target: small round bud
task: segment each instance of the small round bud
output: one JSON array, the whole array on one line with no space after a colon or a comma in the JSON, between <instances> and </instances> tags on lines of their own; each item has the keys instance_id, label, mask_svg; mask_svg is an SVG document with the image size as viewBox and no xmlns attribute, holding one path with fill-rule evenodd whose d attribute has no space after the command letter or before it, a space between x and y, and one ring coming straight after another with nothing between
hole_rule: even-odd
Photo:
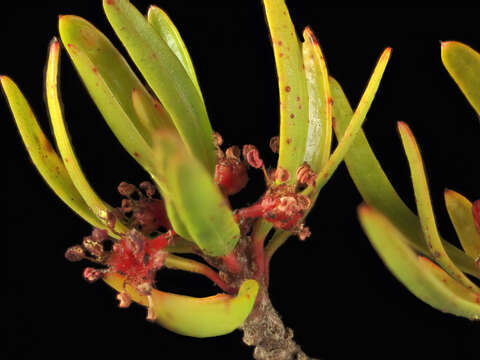
<instances>
[{"instance_id":1,"label":"small round bud","mask_svg":"<svg viewBox=\"0 0 480 360\"><path fill-rule=\"evenodd\" d=\"M255 168L261 168L263 165L263 160L260 158L258 149L253 145L248 144L243 146L243 156L250 166L254 167Z\"/></svg>"},{"instance_id":2,"label":"small round bud","mask_svg":"<svg viewBox=\"0 0 480 360\"><path fill-rule=\"evenodd\" d=\"M241 152L239 147L235 145L228 148L227 149L225 153L227 158L239 159L241 155Z\"/></svg>"},{"instance_id":3,"label":"small round bud","mask_svg":"<svg viewBox=\"0 0 480 360\"><path fill-rule=\"evenodd\" d=\"M269 144L270 148L274 153L278 153L279 149L279 136L275 136L271 138Z\"/></svg>"},{"instance_id":4,"label":"small round bud","mask_svg":"<svg viewBox=\"0 0 480 360\"><path fill-rule=\"evenodd\" d=\"M306 162L298 168L296 172L296 176L298 181L302 184L305 184L311 186L315 186L316 179L317 175L316 174Z\"/></svg>"},{"instance_id":5,"label":"small round bud","mask_svg":"<svg viewBox=\"0 0 480 360\"><path fill-rule=\"evenodd\" d=\"M127 308L131 305L132 301L129 295L124 291L118 293L116 297L119 302L119 308Z\"/></svg>"},{"instance_id":6,"label":"small round bud","mask_svg":"<svg viewBox=\"0 0 480 360\"><path fill-rule=\"evenodd\" d=\"M96 242L101 243L107 239L108 239L108 231L103 229L95 228L93 229L91 236L92 240Z\"/></svg>"},{"instance_id":7,"label":"small round bud","mask_svg":"<svg viewBox=\"0 0 480 360\"><path fill-rule=\"evenodd\" d=\"M91 236L88 236L83 238L82 246L92 255L96 257L100 257L103 255L104 251L103 247L101 243L94 240Z\"/></svg>"},{"instance_id":8,"label":"small round bud","mask_svg":"<svg viewBox=\"0 0 480 360\"><path fill-rule=\"evenodd\" d=\"M302 224L301 224L300 228L298 232L298 236L301 241L303 241L307 239L307 238L311 236L311 234L310 229Z\"/></svg>"},{"instance_id":9,"label":"small round bud","mask_svg":"<svg viewBox=\"0 0 480 360\"><path fill-rule=\"evenodd\" d=\"M275 179L281 182L287 182L290 178L290 173L285 169L281 167L278 167L275 171Z\"/></svg>"},{"instance_id":10,"label":"small round bud","mask_svg":"<svg viewBox=\"0 0 480 360\"><path fill-rule=\"evenodd\" d=\"M105 271L97 269L89 267L88 267L84 269L83 276L88 282L94 282L98 280L103 277Z\"/></svg>"},{"instance_id":11,"label":"small round bud","mask_svg":"<svg viewBox=\"0 0 480 360\"><path fill-rule=\"evenodd\" d=\"M139 187L144 191L147 196L147 197L151 197L155 194L156 190L155 186L150 182L149 181L145 181L141 183L140 183Z\"/></svg>"},{"instance_id":12,"label":"small round bud","mask_svg":"<svg viewBox=\"0 0 480 360\"><path fill-rule=\"evenodd\" d=\"M119 193L123 196L129 197L130 196L136 191L136 187L132 184L126 183L127 182L122 182L118 185L117 189Z\"/></svg>"},{"instance_id":13,"label":"small round bud","mask_svg":"<svg viewBox=\"0 0 480 360\"><path fill-rule=\"evenodd\" d=\"M76 245L67 249L65 253L65 257L68 261L75 262L81 261L81 260L85 258L85 253L83 249L80 245Z\"/></svg>"}]
</instances>

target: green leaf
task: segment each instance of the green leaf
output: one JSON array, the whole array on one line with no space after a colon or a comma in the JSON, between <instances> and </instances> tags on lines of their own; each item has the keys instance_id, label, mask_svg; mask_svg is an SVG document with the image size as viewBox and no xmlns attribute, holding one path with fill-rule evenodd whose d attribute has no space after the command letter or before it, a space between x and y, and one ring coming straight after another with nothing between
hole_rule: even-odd
<instances>
[{"instance_id":1,"label":"green leaf","mask_svg":"<svg viewBox=\"0 0 480 360\"><path fill-rule=\"evenodd\" d=\"M296 179L295 174L298 167L303 164L308 133L308 95L301 49L297 36L284 0L263 0L264 6L273 46L277 73L280 99L280 129L278 166L287 170L290 174L289 182L294 183Z\"/></svg>"},{"instance_id":2,"label":"green leaf","mask_svg":"<svg viewBox=\"0 0 480 360\"><path fill-rule=\"evenodd\" d=\"M380 57L363 94L355 111L351 117L351 119L344 133L338 142L337 146L325 165L318 173L316 184L316 193L323 187L333 174L352 146L357 135L361 129L361 127L366 118L366 115L372 103L379 86L382 77L389 60L391 52L391 48L386 48Z\"/></svg>"},{"instance_id":3,"label":"green leaf","mask_svg":"<svg viewBox=\"0 0 480 360\"><path fill-rule=\"evenodd\" d=\"M128 0L104 0L103 3L105 12L109 21L116 33L140 71L171 117L180 135L191 152L206 168L213 177L216 159L213 138L213 131L209 121L205 106L196 87L191 80L185 69L176 56L139 11Z\"/></svg>"},{"instance_id":4,"label":"green leaf","mask_svg":"<svg viewBox=\"0 0 480 360\"><path fill-rule=\"evenodd\" d=\"M199 298L174 294L157 290L153 290L152 294L154 311L157 317L156 321L165 328L178 334L199 338L212 337L228 334L241 326L248 316L253 308L259 287L258 283L251 278L243 282L236 296L224 294L218 294L214 296ZM124 279L116 274L110 274L104 280L117 291L122 291L124 287ZM135 289L126 283L125 289L132 300L144 306L148 306L147 297L139 295Z\"/></svg>"},{"instance_id":5,"label":"green leaf","mask_svg":"<svg viewBox=\"0 0 480 360\"><path fill-rule=\"evenodd\" d=\"M309 103L308 105L309 119L308 134L304 159L310 166L313 171L319 172L330 156L332 132L332 107L327 67L325 61L323 54L316 38L311 29L308 26L303 33L304 41L302 49Z\"/></svg>"},{"instance_id":6,"label":"green leaf","mask_svg":"<svg viewBox=\"0 0 480 360\"><path fill-rule=\"evenodd\" d=\"M476 229L472 213L472 203L462 195L452 190L446 190L444 194L446 206L451 220L454 226L459 239L466 254L470 256L474 259L480 258L480 235Z\"/></svg>"},{"instance_id":7,"label":"green leaf","mask_svg":"<svg viewBox=\"0 0 480 360\"><path fill-rule=\"evenodd\" d=\"M435 261L439 264L453 277L467 287L480 294L480 289L462 272L457 267L448 256L441 241L436 225L434 213L430 199L430 195L428 185L420 152L413 134L407 124L398 121L398 128L407 158L409 164L416 201L418 214L428 248Z\"/></svg>"},{"instance_id":8,"label":"green leaf","mask_svg":"<svg viewBox=\"0 0 480 360\"><path fill-rule=\"evenodd\" d=\"M201 91L192 61L186 46L178 30L165 11L156 6L151 5L148 11L147 18L148 21L157 32L182 64L198 91L203 100Z\"/></svg>"},{"instance_id":9,"label":"green leaf","mask_svg":"<svg viewBox=\"0 0 480 360\"><path fill-rule=\"evenodd\" d=\"M34 164L46 182L59 198L75 212L93 226L100 228L105 228L104 224L99 220L88 206L74 185L62 161L41 129L27 101L15 83L8 76L1 76L0 79L4 93L6 97L23 141L30 156Z\"/></svg>"},{"instance_id":10,"label":"green leaf","mask_svg":"<svg viewBox=\"0 0 480 360\"><path fill-rule=\"evenodd\" d=\"M453 41L441 42L441 56L443 64L451 76L457 84L479 116L480 116L480 54L468 46L459 42Z\"/></svg>"},{"instance_id":11,"label":"green leaf","mask_svg":"<svg viewBox=\"0 0 480 360\"><path fill-rule=\"evenodd\" d=\"M149 144L150 136L147 130L138 119L133 107L131 96L133 89L146 96L150 96L128 65L125 60L105 36L86 20L75 16L62 16L59 20L59 30L61 39L90 95L118 140L129 153L149 173L153 173L152 164L153 154Z\"/></svg>"},{"instance_id":12,"label":"green leaf","mask_svg":"<svg viewBox=\"0 0 480 360\"><path fill-rule=\"evenodd\" d=\"M394 226L382 213L370 206L362 205L358 211L359 218L363 228L373 246L392 273L418 298L441 311L472 319L480 320L480 304L478 295L463 286L450 277L447 273L427 259L418 255L407 245L409 241L401 231Z\"/></svg>"},{"instance_id":13,"label":"green leaf","mask_svg":"<svg viewBox=\"0 0 480 360\"><path fill-rule=\"evenodd\" d=\"M211 256L221 256L231 252L240 238L240 231L227 200L219 190L213 179L199 161L188 152L180 138L170 131L157 132L155 139L155 151L158 176L165 182L168 193L164 195L173 205L192 240L196 243L203 252Z\"/></svg>"},{"instance_id":14,"label":"green leaf","mask_svg":"<svg viewBox=\"0 0 480 360\"><path fill-rule=\"evenodd\" d=\"M107 223L107 214L113 210L109 205L99 198L88 182L82 170L72 147L64 119L62 109L59 93L59 87L58 83L59 69L60 44L55 37L50 44L45 80L45 86L48 109L55 139L64 164L71 179L76 188L95 215L105 224ZM117 232L123 232L127 229L121 222L115 223Z\"/></svg>"},{"instance_id":15,"label":"green leaf","mask_svg":"<svg viewBox=\"0 0 480 360\"><path fill-rule=\"evenodd\" d=\"M418 218L403 202L393 187L375 156L362 130L360 130L344 159L351 177L365 202L379 210L388 217L393 224L405 234L410 246L424 254L429 254ZM342 138L353 114L349 103L341 87L335 79L330 78L330 87L332 96L334 100L333 115L336 119L334 129L338 140ZM480 271L475 265L474 261L463 252L444 240L444 246L450 258L464 271L480 279Z\"/></svg>"}]
</instances>

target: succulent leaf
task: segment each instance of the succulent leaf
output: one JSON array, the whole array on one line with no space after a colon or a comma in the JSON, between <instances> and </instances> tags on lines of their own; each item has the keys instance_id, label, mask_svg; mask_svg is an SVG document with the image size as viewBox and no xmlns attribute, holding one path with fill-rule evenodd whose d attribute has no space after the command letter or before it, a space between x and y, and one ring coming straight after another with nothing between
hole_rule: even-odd
<instances>
[{"instance_id":1,"label":"succulent leaf","mask_svg":"<svg viewBox=\"0 0 480 360\"><path fill-rule=\"evenodd\" d=\"M74 185L85 201L88 206L101 221L106 224L108 212L112 211L112 208L100 198L91 187L82 170L72 147L64 119L59 92L58 75L59 77L59 67L60 45L55 37L50 44L45 80L46 95L49 114L55 139L61 156L66 169ZM122 232L127 229L121 222L115 223L117 232Z\"/></svg>"},{"instance_id":2,"label":"succulent leaf","mask_svg":"<svg viewBox=\"0 0 480 360\"><path fill-rule=\"evenodd\" d=\"M179 219L183 224L192 240L199 246L202 251L211 256L221 256L227 254L234 248L240 237L240 231L227 200L221 192L210 175L198 160L190 154L179 137L170 131L160 131L155 138L155 152L158 175L165 183L168 191L164 197L168 199L167 212L169 211L169 206L173 205Z\"/></svg>"},{"instance_id":3,"label":"succulent leaf","mask_svg":"<svg viewBox=\"0 0 480 360\"><path fill-rule=\"evenodd\" d=\"M22 139L33 162L43 178L59 198L67 204L70 208L94 227L105 228L104 224L97 218L78 191L69 175L64 164L41 129L27 101L15 83L8 76L1 76L0 81Z\"/></svg>"},{"instance_id":4,"label":"succulent leaf","mask_svg":"<svg viewBox=\"0 0 480 360\"><path fill-rule=\"evenodd\" d=\"M466 198L460 194L452 190L446 190L444 194L446 206L451 220L453 224L461 244L466 254L470 256L474 259L480 258L480 235L477 231L472 214L472 203Z\"/></svg>"},{"instance_id":5,"label":"succulent leaf","mask_svg":"<svg viewBox=\"0 0 480 360\"><path fill-rule=\"evenodd\" d=\"M384 72L389 60L391 52L391 48L386 48L381 55L371 76L364 92L355 111L352 116L347 128L341 138L339 138L338 144L334 151L326 163L319 172L318 175L316 185L316 193L325 185L346 155L354 142L355 138L361 129L361 127L366 118L366 115L372 103Z\"/></svg>"},{"instance_id":6,"label":"succulent leaf","mask_svg":"<svg viewBox=\"0 0 480 360\"><path fill-rule=\"evenodd\" d=\"M425 254L429 254L424 238L423 232L418 218L406 205L400 198L387 177L370 146L364 133L361 129L356 137L349 152L345 155L345 162L350 175L365 202L385 214L393 224L404 233L409 243L415 250ZM330 78L330 89L334 100L333 109L333 115L336 119L334 129L337 139L342 139L353 113L349 103L341 87L335 79ZM476 267L473 259L447 241L443 240L443 244L450 258L464 271L480 279L480 270Z\"/></svg>"},{"instance_id":7,"label":"succulent leaf","mask_svg":"<svg viewBox=\"0 0 480 360\"><path fill-rule=\"evenodd\" d=\"M110 128L122 145L135 160L148 172L153 175L152 163L153 154L148 141L150 137L147 131L138 119L132 104L131 94L134 89L149 96L146 90L130 68L125 60L105 36L86 20L76 16L62 16L59 20L59 30L62 41L69 55L88 91Z\"/></svg>"},{"instance_id":8,"label":"succulent leaf","mask_svg":"<svg viewBox=\"0 0 480 360\"><path fill-rule=\"evenodd\" d=\"M441 42L441 56L443 64L451 76L457 84L465 96L480 117L480 54L467 45L454 41Z\"/></svg>"},{"instance_id":9,"label":"succulent leaf","mask_svg":"<svg viewBox=\"0 0 480 360\"><path fill-rule=\"evenodd\" d=\"M152 294L154 311L157 316L156 320L160 325L173 332L183 335L201 338L218 336L230 333L242 325L252 309L258 292L259 286L256 280L250 279L243 282L236 296L223 294L202 298L198 298L153 290ZM123 290L124 280L120 275L111 274L104 279L107 283L119 292ZM148 305L147 298L138 294L136 290L127 284L125 289L132 300L144 306Z\"/></svg>"},{"instance_id":10,"label":"succulent leaf","mask_svg":"<svg viewBox=\"0 0 480 360\"><path fill-rule=\"evenodd\" d=\"M278 79L280 102L280 127L278 167L285 169L291 174L289 182L294 182L296 169L303 164L308 130L308 95L301 49L297 36L284 0L263 0L264 8L273 46Z\"/></svg>"},{"instance_id":11,"label":"succulent leaf","mask_svg":"<svg viewBox=\"0 0 480 360\"><path fill-rule=\"evenodd\" d=\"M148 10L147 19L148 21L177 57L184 67L198 91L203 100L201 91L193 64L187 48L178 30L165 11L156 6L152 5Z\"/></svg>"},{"instance_id":12,"label":"succulent leaf","mask_svg":"<svg viewBox=\"0 0 480 360\"><path fill-rule=\"evenodd\" d=\"M430 194L420 151L413 134L407 124L399 121L398 128L404 148L406 154L408 159L415 196L417 206L417 210L427 246L432 256L438 264L453 277L465 286L480 294L480 290L454 263L448 256L443 245L436 226L435 218L430 198Z\"/></svg>"},{"instance_id":13,"label":"succulent leaf","mask_svg":"<svg viewBox=\"0 0 480 360\"><path fill-rule=\"evenodd\" d=\"M136 8L128 0L103 0L104 9L108 19L114 30L142 74L169 114L183 140L193 155L205 166L209 173L213 176L215 165L215 150L213 142L213 132L204 103L198 91L182 64L164 41Z\"/></svg>"},{"instance_id":14,"label":"succulent leaf","mask_svg":"<svg viewBox=\"0 0 480 360\"><path fill-rule=\"evenodd\" d=\"M372 207L365 205L360 205L358 213L360 221L371 243L382 259L385 264L400 281L414 294L420 299L438 310L471 319L480 320L480 296L454 280L444 271L426 258L418 255L410 248L408 240L403 233L380 212Z\"/></svg>"},{"instance_id":15,"label":"succulent leaf","mask_svg":"<svg viewBox=\"0 0 480 360\"><path fill-rule=\"evenodd\" d=\"M327 68L323 54L316 38L311 29L307 27L303 33L304 41L302 45L303 61L305 68L305 72L308 94L309 106L308 104L309 118L308 134L304 159L310 166L313 171L317 172L321 169L328 159L330 155L332 132L332 107Z\"/></svg>"}]
</instances>

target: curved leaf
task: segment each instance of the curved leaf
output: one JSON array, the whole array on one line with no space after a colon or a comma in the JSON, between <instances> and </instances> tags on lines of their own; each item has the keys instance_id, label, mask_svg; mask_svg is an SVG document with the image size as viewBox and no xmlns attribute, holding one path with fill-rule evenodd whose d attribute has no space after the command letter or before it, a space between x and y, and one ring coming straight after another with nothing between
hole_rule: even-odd
<instances>
[{"instance_id":1,"label":"curved leaf","mask_svg":"<svg viewBox=\"0 0 480 360\"><path fill-rule=\"evenodd\" d=\"M152 162L153 154L149 144L150 136L145 128L138 119L133 107L131 96L133 89L148 95L145 89L123 58L106 37L87 21L76 16L62 16L59 20L59 30L61 38L69 55L88 91L110 128L122 145L129 153L147 172L152 173Z\"/></svg>"},{"instance_id":2,"label":"curved leaf","mask_svg":"<svg viewBox=\"0 0 480 360\"><path fill-rule=\"evenodd\" d=\"M308 95L301 49L297 36L284 0L263 0L268 25L272 41L277 72L280 100L280 130L278 166L290 172L290 183L296 182L295 174L298 167L303 164L308 130Z\"/></svg>"},{"instance_id":3,"label":"curved leaf","mask_svg":"<svg viewBox=\"0 0 480 360\"><path fill-rule=\"evenodd\" d=\"M201 91L192 61L186 46L178 30L165 11L156 6L151 5L148 11L147 18L148 21L168 46L182 64L187 72L190 78L194 84L203 100Z\"/></svg>"},{"instance_id":4,"label":"curved leaf","mask_svg":"<svg viewBox=\"0 0 480 360\"><path fill-rule=\"evenodd\" d=\"M358 212L359 218L363 228L373 246L380 256L385 264L400 281L418 298L441 311L472 319L480 320L480 297L452 279L447 273L424 257L419 256L407 245L410 241L381 213L368 205L360 205Z\"/></svg>"},{"instance_id":5,"label":"curved leaf","mask_svg":"<svg viewBox=\"0 0 480 360\"><path fill-rule=\"evenodd\" d=\"M240 231L227 200L220 191L210 175L198 160L189 153L179 137L170 131L157 132L155 139L155 151L158 176L166 183L168 194L165 196L173 205L192 240L197 244L202 251L211 256L221 256L227 254L234 248L240 237ZM169 209L167 205L167 213Z\"/></svg>"},{"instance_id":6,"label":"curved leaf","mask_svg":"<svg viewBox=\"0 0 480 360\"><path fill-rule=\"evenodd\" d=\"M350 175L365 202L373 206L387 216L394 225L404 233L411 246L424 254L429 254L424 238L423 232L417 217L405 204L398 195L382 169L365 136L361 128L345 158L345 162ZM336 119L334 129L338 140L342 138L353 114L351 107L341 87L335 79L330 78L330 88L334 101L333 114ZM450 258L464 271L480 279L480 271L475 265L474 261L462 251L446 241L442 242Z\"/></svg>"},{"instance_id":7,"label":"curved leaf","mask_svg":"<svg viewBox=\"0 0 480 360\"><path fill-rule=\"evenodd\" d=\"M435 218L430 198L429 190L420 151L413 134L407 124L398 121L398 128L404 148L406 154L408 159L415 196L418 214L428 248L431 254L435 259L448 273L467 287L480 294L480 289L464 274L460 271L448 256L441 241L436 225Z\"/></svg>"},{"instance_id":8,"label":"curved leaf","mask_svg":"<svg viewBox=\"0 0 480 360\"><path fill-rule=\"evenodd\" d=\"M50 44L45 80L45 86L48 109L55 139L64 164L71 179L76 188L95 215L106 225L108 213L113 210L109 205L99 198L88 182L80 166L71 144L63 115L58 85L60 46L58 41L55 37ZM116 222L115 226L118 232L123 232L128 229L120 222Z\"/></svg>"},{"instance_id":9,"label":"curved leaf","mask_svg":"<svg viewBox=\"0 0 480 360\"><path fill-rule=\"evenodd\" d=\"M207 169L213 177L215 165L215 149L213 141L213 131L207 115L206 109L197 89L191 80L184 67L167 45L139 11L128 0L103 0L104 9L108 19L114 30L142 74L163 105L167 110L183 140L191 152Z\"/></svg>"},{"instance_id":10,"label":"curved leaf","mask_svg":"<svg viewBox=\"0 0 480 360\"><path fill-rule=\"evenodd\" d=\"M470 256L474 259L480 258L480 234L477 232L472 214L472 203L462 195L452 190L446 190L444 194L446 206L451 220L453 224L459 239L466 254Z\"/></svg>"},{"instance_id":11,"label":"curved leaf","mask_svg":"<svg viewBox=\"0 0 480 360\"><path fill-rule=\"evenodd\" d=\"M236 296L223 294L202 298L197 298L169 293L157 290L153 290L152 294L154 311L157 317L156 321L162 326L171 331L183 335L201 338L218 336L230 333L241 326L252 310L259 288L258 284L253 278L243 282ZM107 276L104 280L117 291L123 291L124 279L118 275L114 274ZM126 291L134 301L144 306L148 306L147 298L138 294L130 285L126 285Z\"/></svg>"},{"instance_id":12,"label":"curved leaf","mask_svg":"<svg viewBox=\"0 0 480 360\"><path fill-rule=\"evenodd\" d=\"M161 129L170 129L175 130L175 127L168 114L159 101L154 99L149 95L135 89L132 89L132 102L135 113L142 124L147 130L151 142L156 130Z\"/></svg>"},{"instance_id":13,"label":"curved leaf","mask_svg":"<svg viewBox=\"0 0 480 360\"><path fill-rule=\"evenodd\" d=\"M449 73L477 113L480 117L480 54L468 46L459 42L453 41L441 42L441 56L443 64Z\"/></svg>"},{"instance_id":14,"label":"curved leaf","mask_svg":"<svg viewBox=\"0 0 480 360\"><path fill-rule=\"evenodd\" d=\"M304 159L310 166L313 171L319 172L330 156L332 132L332 106L328 76L328 72L323 54L316 38L311 29L308 27L303 31L304 42L302 45L303 58L308 94L308 102L309 120L307 141Z\"/></svg>"},{"instance_id":15,"label":"curved leaf","mask_svg":"<svg viewBox=\"0 0 480 360\"><path fill-rule=\"evenodd\" d=\"M88 206L74 185L61 159L57 154L41 129L27 101L15 83L8 76L1 76L0 81L22 139L31 158L35 166L49 186L61 200L80 216L93 226L100 228L105 228L104 224L99 220Z\"/></svg>"}]
</instances>

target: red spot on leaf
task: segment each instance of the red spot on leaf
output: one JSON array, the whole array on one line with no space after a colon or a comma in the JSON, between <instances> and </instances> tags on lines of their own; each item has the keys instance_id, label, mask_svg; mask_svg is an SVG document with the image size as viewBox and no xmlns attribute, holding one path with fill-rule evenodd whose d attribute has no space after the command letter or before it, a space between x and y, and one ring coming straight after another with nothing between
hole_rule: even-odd
<instances>
[{"instance_id":1,"label":"red spot on leaf","mask_svg":"<svg viewBox=\"0 0 480 360\"><path fill-rule=\"evenodd\" d=\"M279 53L279 57L283 57L283 53Z\"/></svg>"},{"instance_id":2,"label":"red spot on leaf","mask_svg":"<svg viewBox=\"0 0 480 360\"><path fill-rule=\"evenodd\" d=\"M291 139L289 138L287 138L286 143L289 144L291 143Z\"/></svg>"},{"instance_id":3,"label":"red spot on leaf","mask_svg":"<svg viewBox=\"0 0 480 360\"><path fill-rule=\"evenodd\" d=\"M115 0L108 0L105 2L109 5L115 5Z\"/></svg>"},{"instance_id":4,"label":"red spot on leaf","mask_svg":"<svg viewBox=\"0 0 480 360\"><path fill-rule=\"evenodd\" d=\"M282 44L282 41L279 41L277 42L279 46L282 46L283 42Z\"/></svg>"},{"instance_id":5,"label":"red spot on leaf","mask_svg":"<svg viewBox=\"0 0 480 360\"><path fill-rule=\"evenodd\" d=\"M134 156L138 158L140 157L140 154L138 152L134 152Z\"/></svg>"},{"instance_id":6,"label":"red spot on leaf","mask_svg":"<svg viewBox=\"0 0 480 360\"><path fill-rule=\"evenodd\" d=\"M291 120L292 119L296 116L292 113L290 115Z\"/></svg>"},{"instance_id":7,"label":"red spot on leaf","mask_svg":"<svg viewBox=\"0 0 480 360\"><path fill-rule=\"evenodd\" d=\"M285 88L286 93L287 92L290 92L291 91L291 87L287 85Z\"/></svg>"},{"instance_id":8,"label":"red spot on leaf","mask_svg":"<svg viewBox=\"0 0 480 360\"><path fill-rule=\"evenodd\" d=\"M98 73L98 72L96 67L92 67L92 70L95 74Z\"/></svg>"}]
</instances>

